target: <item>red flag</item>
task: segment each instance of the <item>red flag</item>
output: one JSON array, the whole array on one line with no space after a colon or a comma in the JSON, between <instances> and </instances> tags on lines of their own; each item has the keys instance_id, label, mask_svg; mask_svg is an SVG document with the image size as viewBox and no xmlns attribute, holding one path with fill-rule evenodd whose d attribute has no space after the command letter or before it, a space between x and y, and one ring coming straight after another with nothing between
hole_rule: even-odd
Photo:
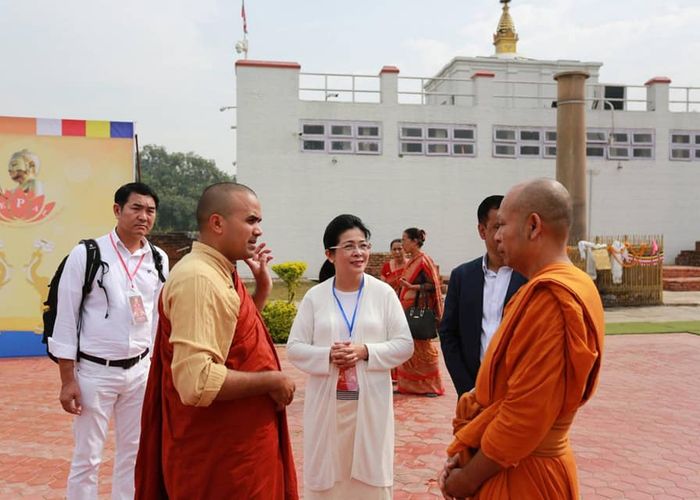
<instances>
[{"instance_id":1,"label":"red flag","mask_svg":"<svg viewBox=\"0 0 700 500\"><path fill-rule=\"evenodd\" d=\"M247 27L247 21L245 9L245 5L244 0L242 0L241 17L242 17L244 34L248 34Z\"/></svg>"}]
</instances>

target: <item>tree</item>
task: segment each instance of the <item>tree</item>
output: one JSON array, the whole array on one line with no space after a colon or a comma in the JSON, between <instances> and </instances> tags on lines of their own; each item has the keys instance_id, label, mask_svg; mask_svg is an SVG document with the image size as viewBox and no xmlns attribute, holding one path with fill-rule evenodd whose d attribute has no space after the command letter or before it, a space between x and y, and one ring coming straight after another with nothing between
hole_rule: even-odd
<instances>
[{"instance_id":1,"label":"tree","mask_svg":"<svg viewBox=\"0 0 700 500\"><path fill-rule=\"evenodd\" d=\"M234 177L218 169L214 161L205 159L194 153L168 153L163 146L147 145L142 148L140 153L142 181L152 187L158 195L160 200L156 222L155 231L163 232L172 231L194 231L198 229L195 217L196 205L203 189L207 186L216 182L235 181Z\"/></svg>"}]
</instances>

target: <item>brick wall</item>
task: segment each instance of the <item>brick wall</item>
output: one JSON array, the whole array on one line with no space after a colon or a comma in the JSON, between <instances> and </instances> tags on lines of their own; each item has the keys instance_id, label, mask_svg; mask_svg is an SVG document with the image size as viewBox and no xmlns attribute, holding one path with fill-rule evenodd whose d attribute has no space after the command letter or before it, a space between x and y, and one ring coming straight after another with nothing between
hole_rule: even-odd
<instances>
[{"instance_id":1,"label":"brick wall","mask_svg":"<svg viewBox=\"0 0 700 500\"><path fill-rule=\"evenodd\" d=\"M366 268L366 273L378 278L380 277L381 268L385 262L389 260L390 256L390 252L372 252L370 256L368 264Z\"/></svg>"},{"instance_id":2,"label":"brick wall","mask_svg":"<svg viewBox=\"0 0 700 500\"><path fill-rule=\"evenodd\" d=\"M675 265L686 266L700 266L700 241L695 242L695 250L682 250L675 260Z\"/></svg>"},{"instance_id":3,"label":"brick wall","mask_svg":"<svg viewBox=\"0 0 700 500\"><path fill-rule=\"evenodd\" d=\"M169 233L152 233L149 237L150 241L161 249L165 251L169 258L170 268L191 250L192 243L196 238L196 234L189 232L171 232Z\"/></svg>"}]
</instances>

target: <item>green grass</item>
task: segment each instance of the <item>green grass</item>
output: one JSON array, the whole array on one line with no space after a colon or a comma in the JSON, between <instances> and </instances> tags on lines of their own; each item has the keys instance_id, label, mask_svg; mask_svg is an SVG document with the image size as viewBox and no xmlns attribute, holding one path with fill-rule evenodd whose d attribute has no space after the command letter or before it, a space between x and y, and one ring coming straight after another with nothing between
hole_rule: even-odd
<instances>
[{"instance_id":1,"label":"green grass","mask_svg":"<svg viewBox=\"0 0 700 500\"><path fill-rule=\"evenodd\" d=\"M278 300L287 300L287 289L284 283L280 280L273 280L273 289L267 301ZM299 302L310 288L318 283L314 281L308 280L302 280L295 293L295 302ZM255 291L255 283L247 281L246 280L245 285L251 295Z\"/></svg>"},{"instance_id":2,"label":"green grass","mask_svg":"<svg viewBox=\"0 0 700 500\"><path fill-rule=\"evenodd\" d=\"M700 335L700 321L672 321L668 322L636 322L614 323L608 323L605 325L606 335L612 335L637 334L670 333L690 333Z\"/></svg>"},{"instance_id":3,"label":"green grass","mask_svg":"<svg viewBox=\"0 0 700 500\"><path fill-rule=\"evenodd\" d=\"M606 335L645 334L674 333L688 333L700 335L700 321L672 321L668 322L634 322L606 323L605 327ZM287 296L287 292L285 284L280 280L273 280L273 289L268 300L286 300ZM296 292L295 301L299 302L310 288L318 283L314 281L308 280L302 280ZM255 283L251 281L246 281L245 285L250 293L254 293Z\"/></svg>"}]
</instances>

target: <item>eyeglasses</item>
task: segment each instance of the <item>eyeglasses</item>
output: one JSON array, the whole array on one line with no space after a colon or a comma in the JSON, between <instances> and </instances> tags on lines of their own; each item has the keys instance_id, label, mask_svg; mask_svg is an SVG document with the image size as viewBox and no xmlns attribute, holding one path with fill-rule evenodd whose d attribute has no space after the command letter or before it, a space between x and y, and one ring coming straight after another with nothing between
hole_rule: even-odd
<instances>
[{"instance_id":1,"label":"eyeglasses","mask_svg":"<svg viewBox=\"0 0 700 500\"><path fill-rule=\"evenodd\" d=\"M343 251L348 254L354 253L352 252L357 251L364 253L368 252L372 249L371 243L366 242L360 243L356 245L351 243L347 243L341 246L337 246L329 247L329 250L334 250L339 249Z\"/></svg>"}]
</instances>

